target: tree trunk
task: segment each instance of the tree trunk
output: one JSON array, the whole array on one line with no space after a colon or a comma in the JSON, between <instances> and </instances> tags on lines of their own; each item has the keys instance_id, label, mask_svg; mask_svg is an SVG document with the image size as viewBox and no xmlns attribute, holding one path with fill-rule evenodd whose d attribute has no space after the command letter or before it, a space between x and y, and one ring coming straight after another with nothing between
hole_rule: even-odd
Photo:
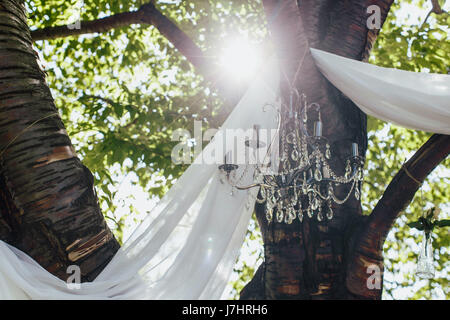
<instances>
[{"instance_id":1,"label":"tree trunk","mask_svg":"<svg viewBox=\"0 0 450 320\"><path fill-rule=\"evenodd\" d=\"M93 184L94 179L89 170L78 159L54 104L50 91L45 81L45 74L39 64L37 54L33 49L23 1L17 0L0 0L0 238L28 254L50 272L62 279L67 279L66 269L70 265L79 265L83 281L92 281L110 260L119 248L118 243L107 226L99 208Z\"/></svg>"},{"instance_id":2,"label":"tree trunk","mask_svg":"<svg viewBox=\"0 0 450 320\"><path fill-rule=\"evenodd\" d=\"M305 93L309 103L314 102L320 104L325 136L330 140L332 155L331 167L341 175L344 171L345 160L350 154L350 144L357 141L361 155L365 155L367 147L366 115L324 78L316 68L309 49L316 48L357 60L367 59L378 30L368 30L366 26L368 5L377 4L380 8L382 23L389 10L392 0L379 1L357 0L339 1L331 0L323 1L305 0L299 1L263 0L269 27L283 71L281 89L283 101L288 101L290 84L301 93ZM241 292L241 299L380 299L382 283L374 289L367 288L366 282L370 274L365 273L350 277L348 269L357 254L354 249L354 243L358 238L367 218L363 216L360 201L352 197L343 205L333 207L334 215L333 220L320 222L305 217L301 224L297 218L291 225L273 222L268 224L266 219L263 205L256 205L256 214L261 230L264 243L264 261L252 280ZM370 256L363 257L367 266L374 265L383 269L382 247L378 247Z\"/></svg>"}]
</instances>

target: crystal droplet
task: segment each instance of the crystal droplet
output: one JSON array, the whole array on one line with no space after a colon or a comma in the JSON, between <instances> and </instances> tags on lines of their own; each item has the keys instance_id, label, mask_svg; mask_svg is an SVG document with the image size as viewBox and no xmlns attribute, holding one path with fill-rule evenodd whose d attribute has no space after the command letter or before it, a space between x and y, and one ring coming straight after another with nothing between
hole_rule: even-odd
<instances>
[{"instance_id":1,"label":"crystal droplet","mask_svg":"<svg viewBox=\"0 0 450 320\"><path fill-rule=\"evenodd\" d=\"M326 157L328 159L332 158L331 157L330 147L328 143L326 146L325 158Z\"/></svg>"},{"instance_id":2,"label":"crystal droplet","mask_svg":"<svg viewBox=\"0 0 450 320\"><path fill-rule=\"evenodd\" d=\"M294 149L291 154L291 157L293 161L297 161L299 157L298 152L298 151Z\"/></svg>"},{"instance_id":3,"label":"crystal droplet","mask_svg":"<svg viewBox=\"0 0 450 320\"><path fill-rule=\"evenodd\" d=\"M333 218L334 214L333 210L332 210L331 206L328 206L327 214L326 215L328 220L331 220Z\"/></svg>"},{"instance_id":4,"label":"crystal droplet","mask_svg":"<svg viewBox=\"0 0 450 320\"><path fill-rule=\"evenodd\" d=\"M347 163L345 170L345 177L347 180L350 176L351 172L350 162L348 160Z\"/></svg>"},{"instance_id":5,"label":"crystal droplet","mask_svg":"<svg viewBox=\"0 0 450 320\"><path fill-rule=\"evenodd\" d=\"M359 187L356 187L355 193L355 197L358 201L360 198L360 194Z\"/></svg>"},{"instance_id":6,"label":"crystal droplet","mask_svg":"<svg viewBox=\"0 0 450 320\"><path fill-rule=\"evenodd\" d=\"M328 194L331 196L334 192L332 184L330 183L328 186Z\"/></svg>"},{"instance_id":7,"label":"crystal droplet","mask_svg":"<svg viewBox=\"0 0 450 320\"><path fill-rule=\"evenodd\" d=\"M272 208L273 206L273 205L270 198L267 198L266 203L266 210L268 210L268 208Z\"/></svg>"},{"instance_id":8,"label":"crystal droplet","mask_svg":"<svg viewBox=\"0 0 450 320\"><path fill-rule=\"evenodd\" d=\"M321 181L322 179L322 175L321 171L317 168L315 170L314 177L316 181Z\"/></svg>"},{"instance_id":9,"label":"crystal droplet","mask_svg":"<svg viewBox=\"0 0 450 320\"><path fill-rule=\"evenodd\" d=\"M268 209L267 207L266 214L266 218L268 222L271 222L273 218L273 210L270 206Z\"/></svg>"},{"instance_id":10,"label":"crystal droplet","mask_svg":"<svg viewBox=\"0 0 450 320\"><path fill-rule=\"evenodd\" d=\"M303 212L300 210L298 214L298 218L301 223L303 220Z\"/></svg>"},{"instance_id":11,"label":"crystal droplet","mask_svg":"<svg viewBox=\"0 0 450 320\"><path fill-rule=\"evenodd\" d=\"M309 208L308 206L307 210L307 214L309 218L312 218L313 214L313 212L310 206Z\"/></svg>"},{"instance_id":12,"label":"crystal droplet","mask_svg":"<svg viewBox=\"0 0 450 320\"><path fill-rule=\"evenodd\" d=\"M292 221L295 220L296 216L296 212L292 206L290 209L289 215L290 213L290 218Z\"/></svg>"},{"instance_id":13,"label":"crystal droplet","mask_svg":"<svg viewBox=\"0 0 450 320\"><path fill-rule=\"evenodd\" d=\"M306 195L308 190L307 191L307 187L306 178L304 178L302 186L302 193Z\"/></svg>"},{"instance_id":14,"label":"crystal droplet","mask_svg":"<svg viewBox=\"0 0 450 320\"><path fill-rule=\"evenodd\" d=\"M323 221L323 216L322 211L319 211L317 215L317 219L319 222Z\"/></svg>"},{"instance_id":15,"label":"crystal droplet","mask_svg":"<svg viewBox=\"0 0 450 320\"><path fill-rule=\"evenodd\" d=\"M289 208L285 215L284 220L285 223L287 224L291 224L293 220L292 219L291 212L291 208Z\"/></svg>"},{"instance_id":16,"label":"crystal droplet","mask_svg":"<svg viewBox=\"0 0 450 320\"><path fill-rule=\"evenodd\" d=\"M361 167L359 170L359 180L362 181L364 177L363 171Z\"/></svg>"},{"instance_id":17,"label":"crystal droplet","mask_svg":"<svg viewBox=\"0 0 450 320\"><path fill-rule=\"evenodd\" d=\"M284 213L282 209L281 211L278 207L277 210L276 217L278 222L280 223L283 221Z\"/></svg>"},{"instance_id":18,"label":"crystal droplet","mask_svg":"<svg viewBox=\"0 0 450 320\"><path fill-rule=\"evenodd\" d=\"M319 207L320 202L319 201L315 196L312 202L312 205L311 206L312 210L317 210Z\"/></svg>"},{"instance_id":19,"label":"crystal droplet","mask_svg":"<svg viewBox=\"0 0 450 320\"><path fill-rule=\"evenodd\" d=\"M261 187L260 189L260 193L263 200L264 199L266 198L266 192L264 187Z\"/></svg>"}]
</instances>

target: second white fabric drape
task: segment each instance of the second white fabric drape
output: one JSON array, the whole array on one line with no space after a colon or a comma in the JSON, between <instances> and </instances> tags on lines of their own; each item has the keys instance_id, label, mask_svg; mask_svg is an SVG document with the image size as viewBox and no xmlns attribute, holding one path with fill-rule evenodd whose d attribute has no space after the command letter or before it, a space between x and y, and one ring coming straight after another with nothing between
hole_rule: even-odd
<instances>
[{"instance_id":1,"label":"second white fabric drape","mask_svg":"<svg viewBox=\"0 0 450 320\"><path fill-rule=\"evenodd\" d=\"M441 74L419 73L380 67L368 63L364 63L315 49L311 49L316 64L319 69L330 82L349 98L364 112L379 119L397 124L403 127L435 133L450 134L450 75Z\"/></svg>"}]
</instances>

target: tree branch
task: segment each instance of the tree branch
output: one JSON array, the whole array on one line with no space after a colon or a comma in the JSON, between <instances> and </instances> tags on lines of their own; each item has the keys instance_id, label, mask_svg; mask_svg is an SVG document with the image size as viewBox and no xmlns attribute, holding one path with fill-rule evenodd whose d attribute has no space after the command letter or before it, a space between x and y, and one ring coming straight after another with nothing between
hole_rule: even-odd
<instances>
[{"instance_id":1,"label":"tree branch","mask_svg":"<svg viewBox=\"0 0 450 320\"><path fill-rule=\"evenodd\" d=\"M142 7L137 11L120 13L107 17L90 21L81 21L80 28L76 28L75 25L67 25L51 27L48 27L31 31L32 40L34 41L51 39L93 33L101 33L109 31L109 30L133 24L138 24L142 23L143 12Z\"/></svg>"},{"instance_id":2,"label":"tree branch","mask_svg":"<svg viewBox=\"0 0 450 320\"><path fill-rule=\"evenodd\" d=\"M118 28L134 24L149 24L155 26L160 32L163 35L197 68L203 73L209 69L207 60L202 51L190 38L169 19L166 17L150 2L141 6L137 11L120 13L107 17L90 21L82 21L78 29L71 25L58 26L35 30L31 32L33 41L49 39L92 33L101 33L106 32L112 29Z\"/></svg>"},{"instance_id":3,"label":"tree branch","mask_svg":"<svg viewBox=\"0 0 450 320\"><path fill-rule=\"evenodd\" d=\"M383 242L399 215L409 204L425 179L434 169L437 165L447 157L450 152L450 136L446 135L434 134L414 155L408 162L406 162L389 184L382 197L373 210L368 222L369 228L373 234L370 238L380 238Z\"/></svg>"},{"instance_id":4,"label":"tree branch","mask_svg":"<svg viewBox=\"0 0 450 320\"><path fill-rule=\"evenodd\" d=\"M429 11L424 20L422 24L419 29L420 30L424 27L427 21L431 14L431 13L440 14L448 13L442 9L438 1L439 0L431 0L432 5L432 9Z\"/></svg>"},{"instance_id":5,"label":"tree branch","mask_svg":"<svg viewBox=\"0 0 450 320\"><path fill-rule=\"evenodd\" d=\"M369 267L378 266L382 271L383 267L382 247L389 232L399 215L409 204L425 179L438 164L445 159L450 152L450 136L446 135L434 134L414 155L409 161L405 163L400 171L395 175L369 217L366 224L362 227L359 233L355 238L353 251L347 271L347 277L346 281L347 287L351 292L365 298L377 298L381 293L381 288L378 290L369 289L366 283Z\"/></svg>"},{"instance_id":6,"label":"tree branch","mask_svg":"<svg viewBox=\"0 0 450 320\"><path fill-rule=\"evenodd\" d=\"M213 80L212 76L216 67L212 65L211 60L206 57L201 49L191 40L189 36L185 33L174 23L160 12L151 2L140 7L144 13L142 20L144 22L155 26L159 31L163 35L173 44L178 51L185 56L187 60L191 62L193 66L197 68L200 73L208 80Z\"/></svg>"},{"instance_id":7,"label":"tree branch","mask_svg":"<svg viewBox=\"0 0 450 320\"><path fill-rule=\"evenodd\" d=\"M157 28L160 33L196 68L197 72L203 76L205 80L209 81L213 87L217 88L222 96L227 100L230 105L234 105L241 97L245 88L236 88L236 86L225 82L218 73L218 69L213 60L207 57L204 53L192 40L188 35L179 28L176 24L166 17L156 8L152 2L150 2L141 6L137 11L120 13L100 19L89 21L81 21L79 30L70 25L51 27L35 30L31 32L33 41L50 39L92 33L99 33L106 32L112 29L126 26L134 24L147 24L152 25Z\"/></svg>"}]
</instances>

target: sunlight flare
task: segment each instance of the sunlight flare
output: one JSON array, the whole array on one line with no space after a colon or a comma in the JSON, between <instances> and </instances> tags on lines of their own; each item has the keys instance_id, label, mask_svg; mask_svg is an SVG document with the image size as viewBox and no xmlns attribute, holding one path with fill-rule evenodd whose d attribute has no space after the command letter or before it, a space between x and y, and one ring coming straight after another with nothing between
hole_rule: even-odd
<instances>
[{"instance_id":1,"label":"sunlight flare","mask_svg":"<svg viewBox=\"0 0 450 320\"><path fill-rule=\"evenodd\" d=\"M226 46L224 46L219 59L219 63L222 70L226 76L235 81L249 80L253 76L254 76L258 68L262 61L261 55L257 48L247 40L239 38L228 42Z\"/></svg>"}]
</instances>

